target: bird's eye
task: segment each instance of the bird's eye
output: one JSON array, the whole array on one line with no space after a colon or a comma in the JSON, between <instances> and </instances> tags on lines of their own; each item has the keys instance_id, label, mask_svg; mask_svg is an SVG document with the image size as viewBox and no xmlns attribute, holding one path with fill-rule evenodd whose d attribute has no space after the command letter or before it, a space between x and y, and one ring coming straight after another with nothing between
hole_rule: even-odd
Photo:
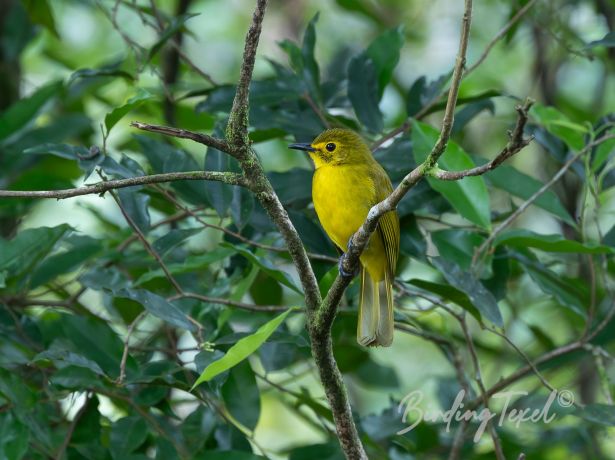
<instances>
[{"instance_id":1,"label":"bird's eye","mask_svg":"<svg viewBox=\"0 0 615 460\"><path fill-rule=\"evenodd\" d=\"M328 143L325 147L327 151L332 152L336 149L336 145L333 143Z\"/></svg>"}]
</instances>

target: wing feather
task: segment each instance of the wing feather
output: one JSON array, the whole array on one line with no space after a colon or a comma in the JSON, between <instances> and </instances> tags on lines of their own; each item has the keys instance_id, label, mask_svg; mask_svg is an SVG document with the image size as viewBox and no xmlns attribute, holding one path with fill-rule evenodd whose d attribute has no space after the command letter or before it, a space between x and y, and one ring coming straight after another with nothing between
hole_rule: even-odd
<instances>
[{"instance_id":1,"label":"wing feather","mask_svg":"<svg viewBox=\"0 0 615 460\"><path fill-rule=\"evenodd\" d=\"M383 215L379 221L378 229L383 241L387 257L389 272L393 279L399 253L400 235L400 228L398 215L396 211L392 211ZM376 204L386 198L394 190L388 176L382 167L376 163L377 167L372 169L372 179L375 185L376 197Z\"/></svg>"}]
</instances>

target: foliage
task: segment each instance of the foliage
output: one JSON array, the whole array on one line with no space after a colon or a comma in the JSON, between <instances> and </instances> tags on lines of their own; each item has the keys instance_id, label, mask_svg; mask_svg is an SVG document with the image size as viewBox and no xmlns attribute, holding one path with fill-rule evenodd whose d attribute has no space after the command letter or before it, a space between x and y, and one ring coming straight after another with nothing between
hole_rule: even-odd
<instances>
[{"instance_id":1,"label":"foliage","mask_svg":"<svg viewBox=\"0 0 615 460\"><path fill-rule=\"evenodd\" d=\"M0 458L174 459L344 458L333 434L333 417L315 377L304 315L302 289L280 237L263 208L246 189L219 182L181 181L120 189L95 200L82 200L79 215L56 203L53 224L41 225L39 215L47 204L30 199L0 198ZM490 388L532 360L539 364L518 387L530 395L514 397L513 407L541 407L549 392L541 383L538 372L558 389L572 389L580 406L560 412L553 423L496 426L505 458L607 458L613 455L615 377L613 320L615 292L615 139L599 140L613 133L615 114L605 110L614 100L603 92L591 105L579 102L553 75L560 68L582 69L581 57L592 56L604 69L604 88L613 86L613 31L584 42L572 25L572 13L593 3L573 1L557 14L538 4L497 46L507 51L521 35L538 50L550 45L553 57L522 50L523 67L534 67L539 84L526 133L536 141L514 161L483 175L450 182L431 177L414 187L399 206L402 238L397 284L396 343L392 350L366 350L355 341L357 289L351 286L333 328L335 358L348 383L362 441L372 459L446 458L455 440L444 421L426 421L406 434L398 406L404 395L418 386L434 404L447 411L460 388L471 389L467 398L477 401L482 380ZM0 185L3 190L55 190L107 179L186 171L240 171L236 160L210 147L205 154L186 141L128 131L129 119L223 134L234 97L235 85L218 83L216 59L201 68L182 47L192 34L200 2L181 12L181 2L83 1L78 11L101 22L122 42L112 59L99 54L85 66L64 49L59 19L75 1L10 1L0 35ZM270 179L308 251L323 294L335 279L337 254L319 226L311 202L309 163L282 150L288 141L308 141L328 126L349 126L377 145L400 126L407 128L374 151L395 184L428 155L436 140L450 75L419 75L407 85L400 76L405 43L416 43L415 32L390 20L409 8L404 1L376 7L373 1L336 1L343 14L368 23L377 33L362 47L347 49L329 40L318 15L307 21L301 40L280 41L281 58L271 59L250 87L250 136ZM502 75L480 76L511 64L498 55L463 81L451 140L437 167L455 171L483 164L506 144L506 129L514 127L513 107L527 96L525 87L511 93ZM69 69L60 76L51 71L36 86L20 92L13 81L27 81L33 53L46 69ZM478 448L469 436L460 446L462 458L494 458L487 434ZM434 375L407 361L421 360L417 349L443 365ZM318 59L321 42L333 50L329 59ZM519 10L516 3L498 5L512 16ZM474 346L483 372L472 366ZM543 190L559 170L563 178ZM477 22L477 34L493 35ZM499 227L518 212L513 226ZM239 14L225 5L224 15ZM269 8L288 15L275 3ZM408 380L408 369L420 376ZM276 426L277 408L284 414Z\"/></svg>"}]
</instances>

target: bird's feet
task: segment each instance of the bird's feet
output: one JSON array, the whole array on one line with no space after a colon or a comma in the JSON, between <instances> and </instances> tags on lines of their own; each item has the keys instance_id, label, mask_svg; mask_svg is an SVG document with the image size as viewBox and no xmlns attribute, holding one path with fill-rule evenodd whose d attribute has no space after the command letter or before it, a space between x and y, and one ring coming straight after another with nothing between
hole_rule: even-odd
<instances>
[{"instance_id":1,"label":"bird's feet","mask_svg":"<svg viewBox=\"0 0 615 460\"><path fill-rule=\"evenodd\" d=\"M354 278L359 273L359 269L358 265L353 272L347 272L344 268L344 264L346 260L348 252L352 250L353 246L352 242L352 238L348 240L347 248L347 252L342 254L339 259L338 266L339 272L342 277L347 278Z\"/></svg>"}]
</instances>

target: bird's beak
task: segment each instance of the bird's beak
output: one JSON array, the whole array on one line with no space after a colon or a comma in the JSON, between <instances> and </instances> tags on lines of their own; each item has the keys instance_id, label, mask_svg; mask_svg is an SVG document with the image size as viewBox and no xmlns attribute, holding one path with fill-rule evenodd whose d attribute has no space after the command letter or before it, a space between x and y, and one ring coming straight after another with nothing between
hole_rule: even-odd
<instances>
[{"instance_id":1,"label":"bird's beak","mask_svg":"<svg viewBox=\"0 0 615 460\"><path fill-rule=\"evenodd\" d=\"M311 152L313 152L317 150L313 147L312 147L310 143L296 143L288 145L290 146L287 147L291 149L301 150Z\"/></svg>"}]
</instances>

